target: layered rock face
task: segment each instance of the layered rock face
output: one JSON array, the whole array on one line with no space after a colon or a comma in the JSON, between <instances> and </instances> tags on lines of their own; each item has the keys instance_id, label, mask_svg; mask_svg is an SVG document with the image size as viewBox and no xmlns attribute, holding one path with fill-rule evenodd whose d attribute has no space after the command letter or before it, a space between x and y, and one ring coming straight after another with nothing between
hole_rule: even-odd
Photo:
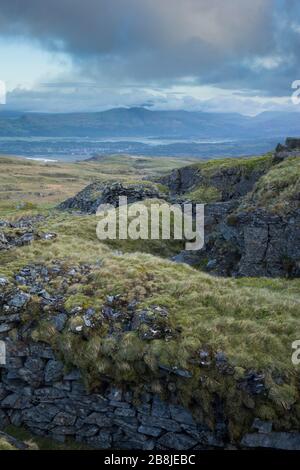
<instances>
[{"instance_id":1,"label":"layered rock face","mask_svg":"<svg viewBox=\"0 0 300 470\"><path fill-rule=\"evenodd\" d=\"M258 168L245 172L240 166L234 166L215 170L212 175L208 177L196 166L192 166L180 168L175 170L168 176L161 178L161 183L169 187L171 194L176 195L182 195L191 191L198 186L208 186L215 188L219 193L219 201L226 201L239 198L245 195L252 190L256 182L265 172L265 168Z\"/></svg>"},{"instance_id":2,"label":"layered rock face","mask_svg":"<svg viewBox=\"0 0 300 470\"><path fill-rule=\"evenodd\" d=\"M56 359L53 350L43 343L30 343L6 341L7 349L7 364L2 366L0 392L0 423L2 427L10 423L19 426L24 426L34 434L50 437L61 442L70 437L93 447L103 449L141 449L145 450L162 449L171 449L182 450L194 448L209 448L226 446L221 433L213 434L207 427L196 422L189 411L176 403L163 402L159 397L148 392L141 393L139 397L134 396L130 389L115 388L107 382L99 393L88 393L83 385L80 372L77 368L66 373L63 363Z\"/></svg>"},{"instance_id":3,"label":"layered rock face","mask_svg":"<svg viewBox=\"0 0 300 470\"><path fill-rule=\"evenodd\" d=\"M142 185L127 185L125 186L121 183L116 182L111 184L95 183L90 184L75 196L65 201L58 206L59 209L77 211L90 214L95 214L100 204L110 204L117 208L120 196L126 196L129 204L147 199L156 198L163 198L164 196L154 187L149 187Z\"/></svg>"},{"instance_id":4,"label":"layered rock face","mask_svg":"<svg viewBox=\"0 0 300 470\"><path fill-rule=\"evenodd\" d=\"M94 448L103 449L183 450L198 450L220 448L271 448L275 449L300 450L300 434L295 432L272 432L272 423L255 419L250 433L245 434L240 441L233 444L228 441L225 417L220 413L221 405L216 403L216 413L217 421L215 433L204 424L194 419L190 411L179 404L176 400L164 401L157 395L146 390L136 397L128 387L116 388L104 379L102 389L94 393L88 393L82 381L79 369L66 370L63 363L56 357L53 350L46 344L27 341L14 341L5 337L6 351L6 363L0 366L1 381L0 386L0 429L10 424L25 427L34 434L49 437L62 443L69 437ZM13 446L19 444L13 440Z\"/></svg>"},{"instance_id":5,"label":"layered rock face","mask_svg":"<svg viewBox=\"0 0 300 470\"><path fill-rule=\"evenodd\" d=\"M200 265L209 271L222 276L236 276L257 277L261 276L274 277L300 277L300 209L287 216L272 214L260 209L253 212L245 212L231 213L233 204L208 204L205 209L206 219L206 241L204 249L197 252L191 252L185 251L174 257L175 262L185 262L193 266Z\"/></svg>"}]
</instances>

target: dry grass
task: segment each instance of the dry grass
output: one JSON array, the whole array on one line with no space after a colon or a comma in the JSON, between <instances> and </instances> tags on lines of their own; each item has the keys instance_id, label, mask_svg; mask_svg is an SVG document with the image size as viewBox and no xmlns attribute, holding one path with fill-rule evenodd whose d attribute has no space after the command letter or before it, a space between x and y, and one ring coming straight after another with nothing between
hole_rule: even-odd
<instances>
[{"instance_id":1,"label":"dry grass","mask_svg":"<svg viewBox=\"0 0 300 470\"><path fill-rule=\"evenodd\" d=\"M62 163L46 163L17 158L0 156L0 216L8 216L14 213L20 213L20 203L31 203L38 209L47 209L72 196L94 181L106 181L113 180L134 182L142 178L160 175L174 168L190 164L189 160L165 158L117 156L102 159L98 162Z\"/></svg>"},{"instance_id":2,"label":"dry grass","mask_svg":"<svg viewBox=\"0 0 300 470\"><path fill-rule=\"evenodd\" d=\"M300 157L289 157L281 163L274 166L259 180L255 187L253 193L249 197L249 205L254 205L261 207L277 212L286 213L295 207L299 208L300 196Z\"/></svg>"}]
</instances>

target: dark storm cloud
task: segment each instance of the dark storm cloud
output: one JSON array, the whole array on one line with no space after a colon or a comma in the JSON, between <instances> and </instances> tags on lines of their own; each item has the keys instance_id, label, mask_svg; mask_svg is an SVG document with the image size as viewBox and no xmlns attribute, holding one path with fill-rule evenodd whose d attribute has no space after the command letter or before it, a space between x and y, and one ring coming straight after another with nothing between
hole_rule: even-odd
<instances>
[{"instance_id":1,"label":"dark storm cloud","mask_svg":"<svg viewBox=\"0 0 300 470\"><path fill-rule=\"evenodd\" d=\"M200 84L215 84L220 86L258 89L270 94L286 94L291 82L299 77L300 47L300 11L299 2L294 0L102 0L0 0L0 32L7 35L22 35L38 41L46 48L69 52L77 64L91 77L101 76L108 81L134 80L138 82L164 84L189 76L196 77Z\"/></svg>"}]
</instances>

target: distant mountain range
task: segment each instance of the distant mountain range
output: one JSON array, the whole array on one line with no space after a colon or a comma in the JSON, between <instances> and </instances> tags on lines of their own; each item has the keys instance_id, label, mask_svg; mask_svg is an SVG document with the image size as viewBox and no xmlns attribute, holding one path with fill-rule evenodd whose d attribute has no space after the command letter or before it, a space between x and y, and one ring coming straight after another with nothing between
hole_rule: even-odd
<instances>
[{"instance_id":1,"label":"distant mountain range","mask_svg":"<svg viewBox=\"0 0 300 470\"><path fill-rule=\"evenodd\" d=\"M300 136L300 113L276 112L266 112L253 117L246 116L235 113L216 113L177 111L153 111L143 108L117 108L106 111L93 113L48 114L44 113L25 113L10 111L0 112L0 137L29 137L33 136L60 137L141 137L188 139L241 139L264 138L281 139L287 136Z\"/></svg>"}]
</instances>

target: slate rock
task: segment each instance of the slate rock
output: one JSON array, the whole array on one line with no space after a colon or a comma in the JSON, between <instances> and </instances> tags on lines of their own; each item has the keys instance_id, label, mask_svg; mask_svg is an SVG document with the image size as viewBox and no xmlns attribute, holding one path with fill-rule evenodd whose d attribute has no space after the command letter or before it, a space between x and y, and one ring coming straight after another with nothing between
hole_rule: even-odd
<instances>
[{"instance_id":1,"label":"slate rock","mask_svg":"<svg viewBox=\"0 0 300 470\"><path fill-rule=\"evenodd\" d=\"M51 318L51 322L54 326L57 331L60 332L64 329L66 323L68 318L66 314L62 313L56 315Z\"/></svg>"},{"instance_id":2,"label":"slate rock","mask_svg":"<svg viewBox=\"0 0 300 470\"><path fill-rule=\"evenodd\" d=\"M22 308L23 307L28 303L30 299L30 295L26 293L21 292L16 294L8 301L8 305L12 307L18 308Z\"/></svg>"},{"instance_id":3,"label":"slate rock","mask_svg":"<svg viewBox=\"0 0 300 470\"><path fill-rule=\"evenodd\" d=\"M159 428L148 426L141 425L140 427L139 425L138 431L139 433L147 435L153 437L158 437L162 434L162 430Z\"/></svg>"},{"instance_id":4,"label":"slate rock","mask_svg":"<svg viewBox=\"0 0 300 470\"><path fill-rule=\"evenodd\" d=\"M260 433L247 434L242 438L241 445L247 448L266 448L282 450L300 450L300 433L277 432L273 432L268 434Z\"/></svg>"},{"instance_id":5,"label":"slate rock","mask_svg":"<svg viewBox=\"0 0 300 470\"><path fill-rule=\"evenodd\" d=\"M252 428L256 430L260 433L262 433L267 434L272 432L272 422L268 421L264 421L257 418L256 417L252 425Z\"/></svg>"},{"instance_id":6,"label":"slate rock","mask_svg":"<svg viewBox=\"0 0 300 470\"><path fill-rule=\"evenodd\" d=\"M67 381L76 381L81 379L81 373L79 369L73 369L73 370L66 374L63 379Z\"/></svg>"},{"instance_id":7,"label":"slate rock","mask_svg":"<svg viewBox=\"0 0 300 470\"><path fill-rule=\"evenodd\" d=\"M160 445L164 445L163 446L173 450L185 450L192 449L197 443L198 442L191 437L190 437L184 434L169 432L160 437L158 441Z\"/></svg>"},{"instance_id":8,"label":"slate rock","mask_svg":"<svg viewBox=\"0 0 300 470\"><path fill-rule=\"evenodd\" d=\"M64 365L61 361L53 360L49 360L45 368L45 382L47 383L59 381L63 376Z\"/></svg>"},{"instance_id":9,"label":"slate rock","mask_svg":"<svg viewBox=\"0 0 300 470\"><path fill-rule=\"evenodd\" d=\"M89 437L86 440L87 444L92 447L99 449L107 449L111 448L112 440L112 436L110 435L112 434L107 431L100 431L98 435L97 436Z\"/></svg>"},{"instance_id":10,"label":"slate rock","mask_svg":"<svg viewBox=\"0 0 300 470\"><path fill-rule=\"evenodd\" d=\"M55 417L52 423L58 426L73 426L75 423L76 419L76 415L64 412L59 412Z\"/></svg>"},{"instance_id":11,"label":"slate rock","mask_svg":"<svg viewBox=\"0 0 300 470\"><path fill-rule=\"evenodd\" d=\"M170 413L169 405L165 402L162 401L159 396L155 395L153 399L152 406L152 410L151 414L156 417L163 418L170 418L171 414Z\"/></svg>"},{"instance_id":12,"label":"slate rock","mask_svg":"<svg viewBox=\"0 0 300 470\"><path fill-rule=\"evenodd\" d=\"M84 421L85 424L95 424L99 427L110 427L112 423L112 420L105 414L94 412L90 414Z\"/></svg>"},{"instance_id":13,"label":"slate rock","mask_svg":"<svg viewBox=\"0 0 300 470\"><path fill-rule=\"evenodd\" d=\"M183 407L178 405L171 405L173 404L169 405L170 410L172 419L176 420L177 422L186 424L191 425L195 424L192 414L187 410Z\"/></svg>"},{"instance_id":14,"label":"slate rock","mask_svg":"<svg viewBox=\"0 0 300 470\"><path fill-rule=\"evenodd\" d=\"M141 424L145 426L156 427L161 428L167 431L172 431L176 432L181 430L180 424L173 420L165 418L159 418L154 416L150 416L142 414L138 414L138 419Z\"/></svg>"}]
</instances>

